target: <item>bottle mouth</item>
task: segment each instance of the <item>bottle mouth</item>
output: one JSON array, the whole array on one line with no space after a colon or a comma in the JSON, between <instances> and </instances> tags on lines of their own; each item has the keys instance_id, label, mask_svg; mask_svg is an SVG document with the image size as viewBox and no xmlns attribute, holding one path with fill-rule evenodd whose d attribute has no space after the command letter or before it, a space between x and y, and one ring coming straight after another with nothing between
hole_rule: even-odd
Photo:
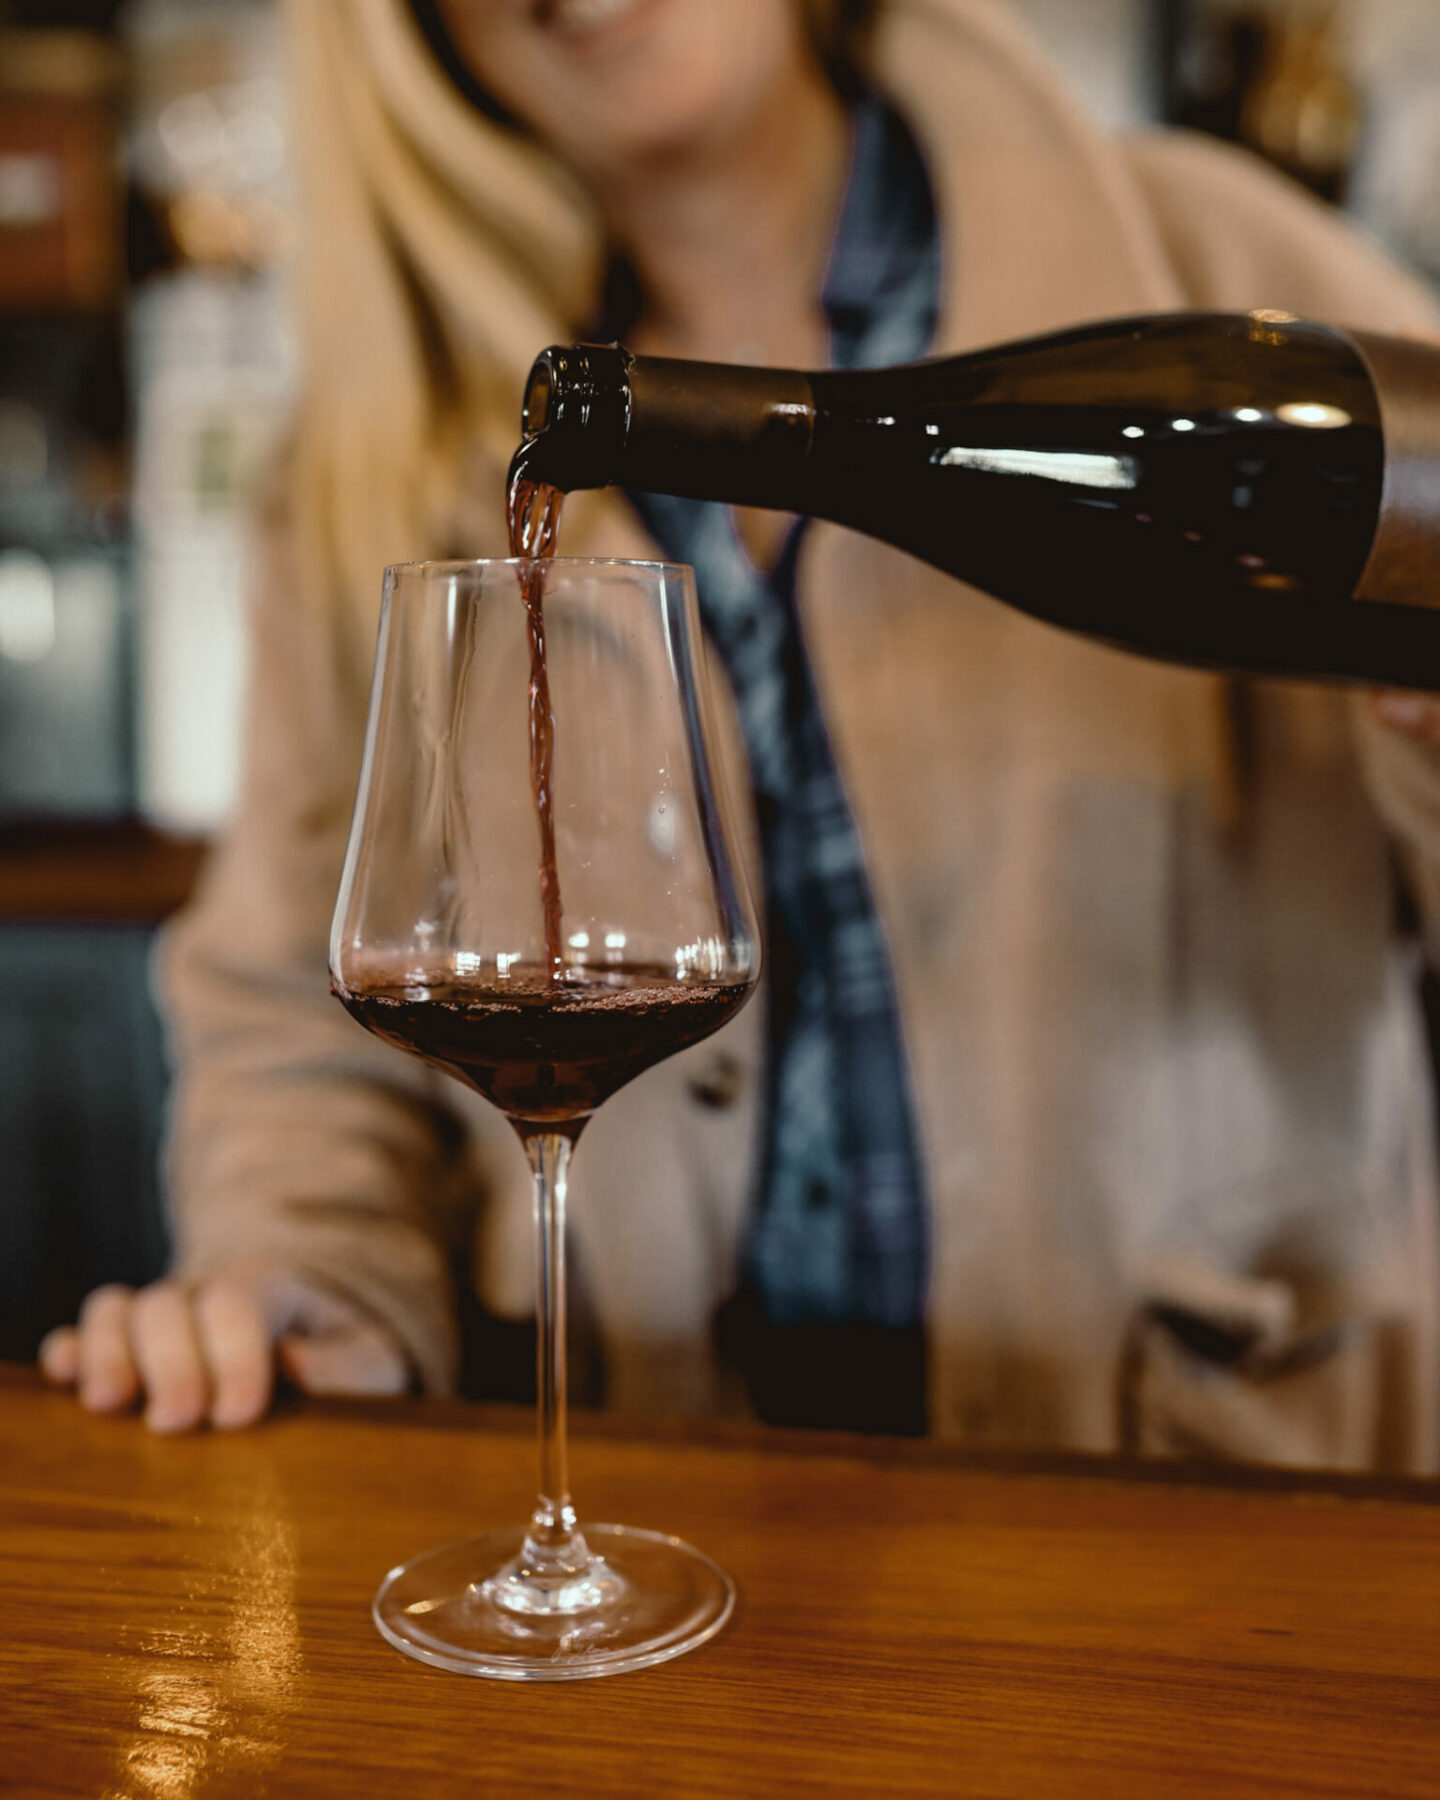
<instances>
[{"instance_id":1,"label":"bottle mouth","mask_svg":"<svg viewBox=\"0 0 1440 1800\"><path fill-rule=\"evenodd\" d=\"M528 474L563 490L606 485L615 476L615 467L624 450L629 427L631 358L621 345L552 345L538 355L527 378L521 417L522 449Z\"/></svg>"},{"instance_id":2,"label":"bottle mouth","mask_svg":"<svg viewBox=\"0 0 1440 1800\"><path fill-rule=\"evenodd\" d=\"M525 438L531 438L548 429L551 422L552 404L555 390L549 358L550 351L540 353L529 374L522 410L522 433Z\"/></svg>"}]
</instances>

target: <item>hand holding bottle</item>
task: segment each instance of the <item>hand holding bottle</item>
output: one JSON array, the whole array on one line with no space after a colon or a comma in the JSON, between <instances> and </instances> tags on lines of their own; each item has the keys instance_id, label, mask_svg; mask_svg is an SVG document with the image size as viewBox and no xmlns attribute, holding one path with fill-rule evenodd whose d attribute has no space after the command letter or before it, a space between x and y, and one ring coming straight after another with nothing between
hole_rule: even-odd
<instances>
[{"instance_id":1,"label":"hand holding bottle","mask_svg":"<svg viewBox=\"0 0 1440 1800\"><path fill-rule=\"evenodd\" d=\"M165 1279L137 1292L115 1284L97 1289L85 1300L76 1326L53 1330L39 1348L42 1372L57 1385L76 1387L81 1404L95 1412L125 1411L142 1398L148 1426L158 1432L186 1431L206 1422L225 1429L252 1424L269 1408L277 1365L297 1386L313 1394L388 1394L404 1391L410 1376L404 1352L390 1330L341 1295L289 1269L251 1262L192 1284Z\"/></svg>"}]
</instances>

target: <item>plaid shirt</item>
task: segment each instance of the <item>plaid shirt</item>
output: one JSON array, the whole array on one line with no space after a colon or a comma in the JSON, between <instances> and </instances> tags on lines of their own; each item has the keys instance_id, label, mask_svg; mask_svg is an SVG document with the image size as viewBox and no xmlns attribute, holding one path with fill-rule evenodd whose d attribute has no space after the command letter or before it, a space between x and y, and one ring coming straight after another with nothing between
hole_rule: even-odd
<instances>
[{"instance_id":1,"label":"plaid shirt","mask_svg":"<svg viewBox=\"0 0 1440 1800\"><path fill-rule=\"evenodd\" d=\"M795 525L772 572L763 575L749 562L724 505L637 494L632 502L668 555L695 567L702 617L732 684L749 758L761 838L769 961L768 1061L759 1177L748 1235L744 1275L771 1325L860 1324L914 1331L923 1323L929 1246L929 1210L889 955L867 878L862 849L832 748L805 643L794 578L805 522ZM851 174L823 293L834 367L882 366L922 357L933 335L939 300L939 242L930 187L914 141L893 108L867 94L854 105Z\"/></svg>"}]
</instances>

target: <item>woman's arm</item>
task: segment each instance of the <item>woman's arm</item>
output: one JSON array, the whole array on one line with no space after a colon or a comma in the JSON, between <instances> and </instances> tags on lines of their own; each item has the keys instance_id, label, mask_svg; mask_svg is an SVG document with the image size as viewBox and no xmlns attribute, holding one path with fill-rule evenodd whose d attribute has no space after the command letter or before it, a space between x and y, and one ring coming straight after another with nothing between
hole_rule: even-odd
<instances>
[{"instance_id":1,"label":"woman's arm","mask_svg":"<svg viewBox=\"0 0 1440 1800\"><path fill-rule=\"evenodd\" d=\"M313 1390L390 1391L417 1379L432 1391L451 1386L456 1358L447 1243L455 1215L463 1137L436 1075L358 1029L328 992L327 941L359 761L364 699L344 669L342 626L325 612L326 596L301 591L284 518L269 520L253 603L244 785L236 817L210 862L194 903L164 935L158 969L176 1069L167 1154L175 1260L169 1280L139 1295L111 1288L90 1296L76 1329L51 1335L41 1363L99 1410L127 1406L143 1391L156 1429L249 1422L267 1406L276 1355L290 1376Z\"/></svg>"}]
</instances>

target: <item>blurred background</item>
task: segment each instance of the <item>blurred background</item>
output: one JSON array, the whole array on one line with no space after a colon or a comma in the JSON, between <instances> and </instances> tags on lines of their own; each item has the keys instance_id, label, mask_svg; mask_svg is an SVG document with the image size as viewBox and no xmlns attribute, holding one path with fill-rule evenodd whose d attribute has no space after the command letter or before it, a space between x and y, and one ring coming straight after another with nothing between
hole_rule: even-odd
<instances>
[{"instance_id":1,"label":"blurred background","mask_svg":"<svg viewBox=\"0 0 1440 1800\"><path fill-rule=\"evenodd\" d=\"M148 989L153 934L193 885L210 836L223 825L236 783L249 497L282 432L296 379L286 280L299 227L290 179L282 44L271 0L0 0L0 1357L25 1357L98 1281L145 1282L163 1267L166 1243L156 1166L167 1090L163 1035ZM1417 0L1007 0L1045 41L1096 114L1116 127L1175 122L1245 143L1366 222L1415 265L1440 281L1440 4Z\"/></svg>"}]
</instances>

